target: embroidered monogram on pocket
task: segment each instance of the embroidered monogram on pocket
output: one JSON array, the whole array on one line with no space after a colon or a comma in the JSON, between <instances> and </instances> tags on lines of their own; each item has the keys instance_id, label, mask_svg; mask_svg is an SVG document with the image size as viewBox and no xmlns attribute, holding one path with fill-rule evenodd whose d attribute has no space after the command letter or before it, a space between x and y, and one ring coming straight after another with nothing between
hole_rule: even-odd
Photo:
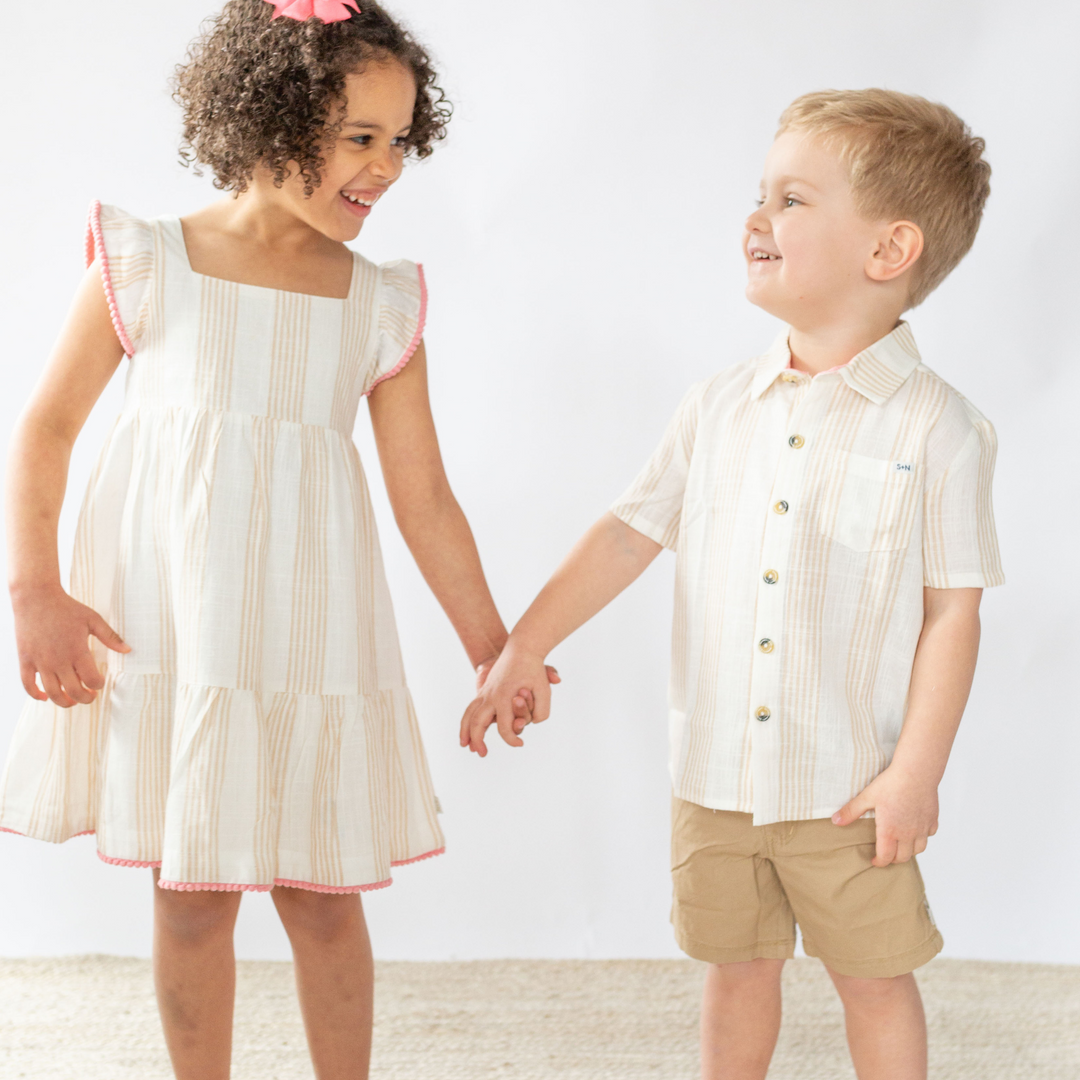
<instances>
[{"instance_id":1,"label":"embroidered monogram on pocket","mask_svg":"<svg viewBox=\"0 0 1080 1080\"><path fill-rule=\"evenodd\" d=\"M838 498L825 500L819 525L822 532L840 544L860 552L898 550L908 546L921 492L922 465L913 462L884 460L849 453L840 457L833 483L842 486Z\"/></svg>"}]
</instances>

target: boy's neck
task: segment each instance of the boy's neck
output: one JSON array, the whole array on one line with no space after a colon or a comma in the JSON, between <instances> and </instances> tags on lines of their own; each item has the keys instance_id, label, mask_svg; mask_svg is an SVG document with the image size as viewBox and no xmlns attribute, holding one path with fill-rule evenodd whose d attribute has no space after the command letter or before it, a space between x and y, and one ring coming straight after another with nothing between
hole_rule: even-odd
<instances>
[{"instance_id":1,"label":"boy's neck","mask_svg":"<svg viewBox=\"0 0 1080 1080\"><path fill-rule=\"evenodd\" d=\"M899 323L899 313L891 311L870 315L864 320L808 327L790 327L789 342L792 368L815 375L847 363L866 349L892 332Z\"/></svg>"}]
</instances>

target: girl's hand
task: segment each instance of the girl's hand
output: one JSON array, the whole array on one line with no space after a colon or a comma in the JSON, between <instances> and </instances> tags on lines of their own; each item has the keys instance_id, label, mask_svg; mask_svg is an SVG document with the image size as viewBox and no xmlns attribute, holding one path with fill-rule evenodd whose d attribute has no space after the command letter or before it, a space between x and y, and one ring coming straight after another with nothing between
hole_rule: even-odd
<instances>
[{"instance_id":1,"label":"girl's hand","mask_svg":"<svg viewBox=\"0 0 1080 1080\"><path fill-rule=\"evenodd\" d=\"M519 747L524 745L519 736L526 723L546 720L550 711L550 684L560 681L557 672L544 665L542 657L526 655L509 644L483 679L483 689L466 711L461 723L460 744L483 757L488 753L484 738L491 723L497 723L500 735L508 745Z\"/></svg>"},{"instance_id":2,"label":"girl's hand","mask_svg":"<svg viewBox=\"0 0 1080 1080\"><path fill-rule=\"evenodd\" d=\"M533 719L534 699L532 692L522 688L513 700L514 718L513 729L516 735L520 735L528 724L543 721ZM477 695L482 692L488 676L498 659L498 653L478 665L476 669L477 678L476 685ZM549 685L561 684L561 677L556 668L550 665L544 665Z\"/></svg>"},{"instance_id":3,"label":"girl's hand","mask_svg":"<svg viewBox=\"0 0 1080 1080\"><path fill-rule=\"evenodd\" d=\"M22 682L27 693L37 701L51 700L60 707L71 708L77 703L90 704L104 686L105 680L90 651L89 638L92 634L108 648L123 654L132 650L109 625L93 610L70 597L61 587L36 589L13 596L16 636ZM44 691L36 685L39 674Z\"/></svg>"}]
</instances>

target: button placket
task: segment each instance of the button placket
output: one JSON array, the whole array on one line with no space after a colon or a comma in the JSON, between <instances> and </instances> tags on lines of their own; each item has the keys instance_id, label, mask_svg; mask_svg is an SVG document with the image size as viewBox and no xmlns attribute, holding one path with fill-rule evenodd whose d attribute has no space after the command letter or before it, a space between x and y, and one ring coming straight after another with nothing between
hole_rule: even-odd
<instances>
[{"instance_id":1,"label":"button placket","mask_svg":"<svg viewBox=\"0 0 1080 1080\"><path fill-rule=\"evenodd\" d=\"M778 759L784 728L781 688L785 596L793 534L802 521L797 509L802 505L803 480L813 452L813 438L829 394L805 381L793 389L800 399L773 438L783 441L767 510L759 564L754 636L746 645L752 652L750 707L752 747L751 753L755 812L773 813L778 799Z\"/></svg>"}]
</instances>

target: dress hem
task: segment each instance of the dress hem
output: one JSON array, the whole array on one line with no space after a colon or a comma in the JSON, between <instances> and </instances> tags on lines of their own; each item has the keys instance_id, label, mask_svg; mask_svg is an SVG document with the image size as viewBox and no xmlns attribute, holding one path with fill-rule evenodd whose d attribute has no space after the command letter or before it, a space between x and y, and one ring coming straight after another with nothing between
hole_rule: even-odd
<instances>
[{"instance_id":1,"label":"dress hem","mask_svg":"<svg viewBox=\"0 0 1080 1080\"><path fill-rule=\"evenodd\" d=\"M392 878L373 883L351 886L334 886L288 879L275 878L273 884L201 883L176 882L158 879L158 887L168 890L188 892L197 891L231 892L236 891L268 892L275 887L287 887L327 894L354 894L383 889L393 884ZM125 859L109 856L98 850L96 853L99 859L109 865L131 868L161 869L162 861L145 861ZM391 861L391 867L407 866L445 854L445 846L407 859ZM7 833L33 839L29 834L0 825L0 833ZM95 829L72 834L68 839L97 834Z\"/></svg>"}]
</instances>

